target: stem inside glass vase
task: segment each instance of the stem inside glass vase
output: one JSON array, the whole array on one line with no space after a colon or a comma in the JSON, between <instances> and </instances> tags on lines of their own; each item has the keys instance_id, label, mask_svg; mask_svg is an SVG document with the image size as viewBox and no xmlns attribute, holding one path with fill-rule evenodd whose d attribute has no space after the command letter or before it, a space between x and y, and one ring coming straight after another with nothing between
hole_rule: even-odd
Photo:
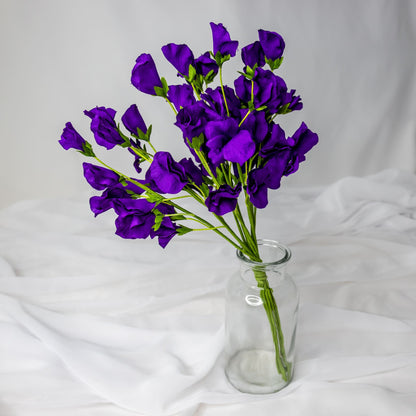
<instances>
[{"instance_id":1,"label":"stem inside glass vase","mask_svg":"<svg viewBox=\"0 0 416 416\"><path fill-rule=\"evenodd\" d=\"M296 286L286 271L286 266L291 256L289 249L279 243L269 240L257 240L259 250L254 261L249 254L238 250L237 255L240 261L240 271L231 278L227 287L226 344L225 350L228 360L226 368L226 373L229 380L240 391L251 393L272 393L284 388L291 380L293 373L294 348L298 305L298 294Z\"/></svg>"}]
</instances>

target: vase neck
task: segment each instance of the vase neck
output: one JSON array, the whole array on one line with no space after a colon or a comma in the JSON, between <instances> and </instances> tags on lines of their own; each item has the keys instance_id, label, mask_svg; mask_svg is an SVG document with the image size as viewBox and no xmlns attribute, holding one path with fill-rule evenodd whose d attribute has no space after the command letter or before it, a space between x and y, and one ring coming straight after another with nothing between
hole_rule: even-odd
<instances>
[{"instance_id":1,"label":"vase neck","mask_svg":"<svg viewBox=\"0 0 416 416\"><path fill-rule=\"evenodd\" d=\"M287 247L273 240L258 240L258 245L261 262L251 260L249 257L240 251L237 251L237 256L240 262L240 273L243 280L252 286L261 286L262 280L266 279L269 285L272 286L284 277L286 267L291 257L291 252Z\"/></svg>"}]
</instances>

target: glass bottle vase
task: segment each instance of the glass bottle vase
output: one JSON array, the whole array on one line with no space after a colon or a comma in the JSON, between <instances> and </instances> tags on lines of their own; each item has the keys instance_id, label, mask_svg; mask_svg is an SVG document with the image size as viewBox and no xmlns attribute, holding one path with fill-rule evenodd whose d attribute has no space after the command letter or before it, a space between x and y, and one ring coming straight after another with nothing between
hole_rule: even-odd
<instances>
[{"instance_id":1,"label":"glass bottle vase","mask_svg":"<svg viewBox=\"0 0 416 416\"><path fill-rule=\"evenodd\" d=\"M225 371L228 379L233 386L242 392L258 394L272 393L280 390L290 383L293 375L293 369L297 316L299 297L297 288L291 277L286 271L286 267L291 257L291 251L281 244L271 240L258 240L261 262L254 262L241 252L237 250L237 256L240 263L240 270L232 276L227 286L226 296L225 348L226 364Z\"/></svg>"}]
</instances>

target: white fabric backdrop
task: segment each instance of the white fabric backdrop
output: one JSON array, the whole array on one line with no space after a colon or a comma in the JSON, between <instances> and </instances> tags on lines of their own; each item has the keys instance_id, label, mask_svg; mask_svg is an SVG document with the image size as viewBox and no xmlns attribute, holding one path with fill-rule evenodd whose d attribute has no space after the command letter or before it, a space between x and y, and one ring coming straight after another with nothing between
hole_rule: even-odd
<instances>
[{"instance_id":1,"label":"white fabric backdrop","mask_svg":"<svg viewBox=\"0 0 416 416\"><path fill-rule=\"evenodd\" d=\"M172 83L176 82L175 70L163 59L160 47L169 42L188 43L197 55L211 48L210 21L223 22L242 47L256 39L259 28L277 31L286 39L285 61L280 72L290 87L296 88L303 98L305 108L302 112L284 117L290 135L303 119L320 136L321 144L310 155L302 173L285 182L299 185L328 184L347 175L368 175L389 167L415 171L416 57L416 3L411 0L299 0L295 1L273 0L178 0L174 1L102 0L0 0L0 137L2 148L0 155L0 207L21 199L73 195L86 189L81 170L79 155L64 152L57 143L65 122L72 121L82 134L90 138L88 119L81 112L99 105L115 108L121 115L131 103L137 103L147 123L153 124L155 144L159 150L166 149L179 156L185 151L181 137L174 125L170 109L159 100L139 93L130 83L130 74L136 58L141 52L150 52L156 59L160 73ZM239 58L225 68L225 77L228 83L234 79ZM122 165L123 158L118 154L114 159Z\"/></svg>"},{"instance_id":2,"label":"white fabric backdrop","mask_svg":"<svg viewBox=\"0 0 416 416\"><path fill-rule=\"evenodd\" d=\"M0 415L5 416L103 416L153 415L209 416L262 414L321 415L412 416L416 406L416 176L395 170L387 170L368 178L347 177L326 188L288 189L275 193L260 222L260 236L279 238L291 247L294 255L290 270L300 289L301 299L295 378L288 388L275 395L255 396L238 393L226 383L222 364L224 282L238 265L230 261L234 254L232 249L208 233L189 235L173 240L166 250L160 249L154 241L126 241L114 236L113 216L109 213L94 219L88 211L87 201L56 199L20 202L0 211Z\"/></svg>"}]
</instances>

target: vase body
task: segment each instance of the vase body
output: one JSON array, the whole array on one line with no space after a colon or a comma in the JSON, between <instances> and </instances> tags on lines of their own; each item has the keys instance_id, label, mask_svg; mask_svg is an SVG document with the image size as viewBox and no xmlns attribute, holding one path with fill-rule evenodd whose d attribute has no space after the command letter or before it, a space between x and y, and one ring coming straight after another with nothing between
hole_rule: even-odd
<instances>
[{"instance_id":1,"label":"vase body","mask_svg":"<svg viewBox=\"0 0 416 416\"><path fill-rule=\"evenodd\" d=\"M226 291L225 351L226 361L225 372L230 383L239 390L246 393L263 394L275 392L280 390L290 383L293 375L293 368L299 295L295 284L285 269L291 257L290 250L275 241L267 240L258 240L261 263L253 261L240 252L237 253L241 269L230 278Z\"/></svg>"}]
</instances>

